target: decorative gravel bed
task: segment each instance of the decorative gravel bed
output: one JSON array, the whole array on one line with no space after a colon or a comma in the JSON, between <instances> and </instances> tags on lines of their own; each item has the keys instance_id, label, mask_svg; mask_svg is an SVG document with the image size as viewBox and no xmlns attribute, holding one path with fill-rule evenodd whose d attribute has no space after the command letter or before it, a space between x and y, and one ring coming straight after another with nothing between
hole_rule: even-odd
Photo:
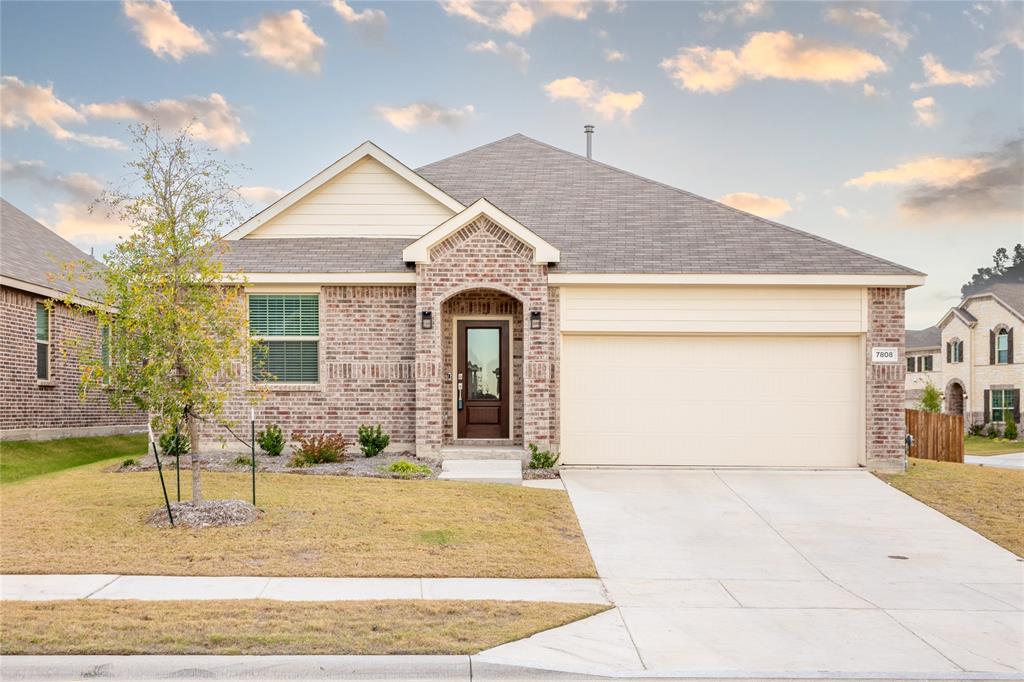
<instances>
[{"instance_id":1,"label":"decorative gravel bed","mask_svg":"<svg viewBox=\"0 0 1024 682\"><path fill-rule=\"evenodd\" d=\"M292 473L311 475L353 476L382 478L404 478L398 475L383 470L393 463L402 460L428 467L431 473L413 476L413 478L424 479L436 478L440 470L440 462L416 458L412 453L383 453L377 456L368 458L358 453L350 455L342 462L300 467L290 467L291 455L270 456L257 453L257 472ZM204 454L204 471L242 472L250 468L250 454L218 450ZM151 451L147 456L139 458L136 465L126 466L116 465L110 470L124 472L155 470L155 461ZM160 457L165 471L173 471L175 465L173 457ZM182 469L188 469L190 458L182 455L180 464ZM244 465L240 458L245 460Z\"/></svg>"},{"instance_id":2,"label":"decorative gravel bed","mask_svg":"<svg viewBox=\"0 0 1024 682\"><path fill-rule=\"evenodd\" d=\"M212 500L198 503L188 502L172 502L170 506L176 527L197 528L240 526L255 522L261 515L261 511L249 503L241 500ZM170 527L166 506L152 510L146 520L148 524L159 527Z\"/></svg>"}]
</instances>

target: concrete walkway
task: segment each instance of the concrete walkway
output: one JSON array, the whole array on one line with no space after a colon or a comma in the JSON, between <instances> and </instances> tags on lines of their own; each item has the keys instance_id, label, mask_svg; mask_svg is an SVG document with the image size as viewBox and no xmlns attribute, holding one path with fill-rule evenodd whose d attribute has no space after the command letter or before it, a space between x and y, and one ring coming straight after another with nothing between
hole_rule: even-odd
<instances>
[{"instance_id":1,"label":"concrete walkway","mask_svg":"<svg viewBox=\"0 0 1024 682\"><path fill-rule=\"evenodd\" d=\"M970 455L965 455L964 460L965 464L970 464L1001 468L1024 470L1024 452L999 455L986 456Z\"/></svg>"},{"instance_id":2,"label":"concrete walkway","mask_svg":"<svg viewBox=\"0 0 1024 682\"><path fill-rule=\"evenodd\" d=\"M131 576L105 575L0 575L0 600L47 600L70 599L113 600L184 600L263 599L287 601L414 600L463 600L542 601L569 603L609 603L601 581L594 579L424 578L339 578Z\"/></svg>"}]
</instances>

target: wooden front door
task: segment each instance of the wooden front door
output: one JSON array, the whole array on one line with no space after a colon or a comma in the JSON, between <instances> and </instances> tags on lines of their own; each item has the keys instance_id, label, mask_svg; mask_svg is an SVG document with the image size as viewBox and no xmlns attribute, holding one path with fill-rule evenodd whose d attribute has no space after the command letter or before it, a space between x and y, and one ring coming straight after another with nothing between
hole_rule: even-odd
<instances>
[{"instance_id":1,"label":"wooden front door","mask_svg":"<svg viewBox=\"0 0 1024 682\"><path fill-rule=\"evenodd\" d=\"M457 322L456 390L457 438L509 438L509 376L512 370L509 366L509 322L505 320L467 320Z\"/></svg>"}]
</instances>

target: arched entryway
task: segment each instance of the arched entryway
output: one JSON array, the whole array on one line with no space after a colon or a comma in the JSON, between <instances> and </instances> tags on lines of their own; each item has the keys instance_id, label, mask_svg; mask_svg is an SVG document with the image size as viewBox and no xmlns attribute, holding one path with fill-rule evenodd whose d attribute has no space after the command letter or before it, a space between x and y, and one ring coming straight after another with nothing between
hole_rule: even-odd
<instances>
[{"instance_id":1,"label":"arched entryway","mask_svg":"<svg viewBox=\"0 0 1024 682\"><path fill-rule=\"evenodd\" d=\"M945 394L946 400L946 414L964 415L964 407L965 391L962 383L958 380L952 380L947 386Z\"/></svg>"}]
</instances>

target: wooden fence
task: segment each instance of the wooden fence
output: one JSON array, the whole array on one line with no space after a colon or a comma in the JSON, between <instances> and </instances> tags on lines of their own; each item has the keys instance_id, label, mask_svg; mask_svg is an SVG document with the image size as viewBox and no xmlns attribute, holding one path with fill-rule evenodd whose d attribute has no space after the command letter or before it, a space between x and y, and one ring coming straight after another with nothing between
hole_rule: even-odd
<instances>
[{"instance_id":1,"label":"wooden fence","mask_svg":"<svg viewBox=\"0 0 1024 682\"><path fill-rule=\"evenodd\" d=\"M906 429L913 437L913 444L907 453L911 457L932 460L962 463L964 458L964 439L963 416L959 415L936 413L906 409Z\"/></svg>"}]
</instances>

